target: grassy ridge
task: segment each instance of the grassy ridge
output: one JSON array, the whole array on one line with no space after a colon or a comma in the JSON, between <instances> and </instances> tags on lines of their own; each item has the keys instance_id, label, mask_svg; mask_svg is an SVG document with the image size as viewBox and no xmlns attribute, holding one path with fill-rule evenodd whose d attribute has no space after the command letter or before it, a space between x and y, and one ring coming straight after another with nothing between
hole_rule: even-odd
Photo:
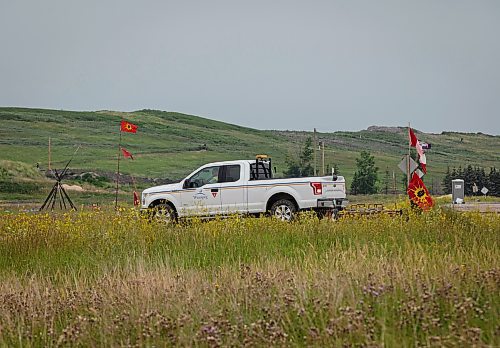
<instances>
[{"instance_id":1,"label":"grassy ridge","mask_svg":"<svg viewBox=\"0 0 500 348\"><path fill-rule=\"evenodd\" d=\"M131 212L117 214L101 212L58 215L4 215L0 225L0 320L2 326L0 345L17 345L52 346L64 344L81 345L161 345L165 342L176 345L290 345L327 346L348 344L400 346L498 344L498 322L500 284L499 241L500 218L496 215L458 214L437 209L428 214L411 216L408 223L403 219L349 220L332 223L306 215L291 225L270 219L233 219L173 226L162 226L148 223Z\"/></svg>"},{"instance_id":2,"label":"grassy ridge","mask_svg":"<svg viewBox=\"0 0 500 348\"><path fill-rule=\"evenodd\" d=\"M263 132L188 115L168 112L142 111L130 113L104 112L72 112L48 110L0 108L0 117L4 126L0 131L1 141L0 148L3 152L3 159L34 164L38 161L47 167L47 154L48 138L52 137L53 159L56 165L63 166L76 149L76 145L82 145L82 149L72 163L71 167L112 171L116 170L116 158L119 135L119 123L122 117L140 126L138 134L123 134L122 145L136 156L136 161L123 161L123 172L141 176L179 178L207 161L252 157L266 149L273 149L278 157L282 157L278 146L279 142ZM209 151L201 151L203 144L207 144Z\"/></svg>"},{"instance_id":3,"label":"grassy ridge","mask_svg":"<svg viewBox=\"0 0 500 348\"><path fill-rule=\"evenodd\" d=\"M287 155L296 155L303 143L305 137L310 136L310 132L265 131L247 128L180 113L145 110L127 113L109 111L87 112L77 112L53 110L13 108L0 108L0 150L4 160L18 161L34 166L38 161L45 169L47 165L47 149L48 137L52 138L54 166L63 166L73 153L77 145L82 145L82 149L72 162L72 167L93 170L115 171L119 126L119 122L122 117L138 125L138 134L123 134L123 146L136 155L136 160L122 162L122 172L139 176L177 179L181 178L200 165L210 161L251 158L260 153L270 154L281 172L284 168L284 160ZM327 150L325 162L329 165L336 163L349 182L355 170L355 160L361 150L369 150L375 155L376 163L382 172L387 169L399 173L397 165L406 151L407 137L405 129L375 130L354 132L319 133L319 139L325 141ZM421 139L434 145L427 157L429 173L426 177L427 182L435 181L436 189L447 166L465 166L469 164L486 167L499 166L500 156L497 151L500 137L481 134L446 133L442 134L418 134ZM208 152L201 149L205 143L208 147Z\"/></svg>"}]
</instances>

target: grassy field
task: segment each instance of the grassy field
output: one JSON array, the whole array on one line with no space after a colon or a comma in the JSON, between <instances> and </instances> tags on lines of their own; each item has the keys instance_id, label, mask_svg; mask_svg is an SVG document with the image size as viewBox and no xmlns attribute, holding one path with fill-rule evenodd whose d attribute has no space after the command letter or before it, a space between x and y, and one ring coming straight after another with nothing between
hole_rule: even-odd
<instances>
[{"instance_id":1,"label":"grassy field","mask_svg":"<svg viewBox=\"0 0 500 348\"><path fill-rule=\"evenodd\" d=\"M39 190L31 190L43 197L52 186L44 178L44 171L48 165L48 138L52 140L52 168L62 168L80 145L81 147L71 164L71 168L102 172L115 173L119 134L119 123L122 118L139 125L138 134L123 134L121 145L136 156L134 160L121 161L121 172L138 177L177 180L184 177L202 164L214 161L253 158L257 154L265 153L271 155L280 175L285 168L286 156L297 156L307 136L313 136L310 132L260 130L242 127L195 116L171 112L148 110L129 112L101 111L87 112L2 107L0 111L0 183L14 183L19 186L16 192L7 184L0 184L0 201L12 200L12 193L20 194L19 199L31 199L22 195L33 183L39 186ZM355 161L361 150L368 150L374 155L379 171L380 187L383 186L385 171L389 171L389 178L395 171L397 189L401 191L401 174L397 166L407 149L407 128L378 129L355 132L318 133L318 139L326 143L325 162L327 166L338 165L341 175L345 176L349 185L355 170ZM500 137L482 134L449 133L437 134L416 133L420 139L432 144L432 150L427 153L428 173L424 179L431 192L439 193L442 179L448 165L454 167L471 165L485 167L500 166L500 156L497 150L500 143ZM393 190L393 183L390 179L389 190ZM35 164L39 163L40 169L36 169ZM111 188L106 192L112 194Z\"/></svg>"},{"instance_id":2,"label":"grassy field","mask_svg":"<svg viewBox=\"0 0 500 348\"><path fill-rule=\"evenodd\" d=\"M266 218L234 218L204 222L195 221L171 226L153 224L139 217L135 211L52 214L2 214L0 228L0 346L113 346L122 345L159 346L170 345L193 346L346 346L500 346L500 217L496 214L457 213L437 208L427 214L411 214L402 218L356 219L333 222L318 219L306 214L291 225Z\"/></svg>"}]
</instances>

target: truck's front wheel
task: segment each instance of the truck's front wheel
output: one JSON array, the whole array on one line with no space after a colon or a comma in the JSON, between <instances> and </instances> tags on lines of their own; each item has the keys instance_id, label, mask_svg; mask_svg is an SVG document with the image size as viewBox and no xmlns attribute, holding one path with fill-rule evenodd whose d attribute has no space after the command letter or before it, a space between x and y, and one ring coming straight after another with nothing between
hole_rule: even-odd
<instances>
[{"instance_id":1,"label":"truck's front wheel","mask_svg":"<svg viewBox=\"0 0 500 348\"><path fill-rule=\"evenodd\" d=\"M175 211L169 204L163 203L159 204L152 208L152 212L153 220L161 223L168 224L172 223L176 221L176 215Z\"/></svg>"},{"instance_id":2,"label":"truck's front wheel","mask_svg":"<svg viewBox=\"0 0 500 348\"><path fill-rule=\"evenodd\" d=\"M293 220L294 217L297 210L294 204L294 203L287 199L281 199L272 204L271 209L270 208L271 215L280 220L285 221L289 221Z\"/></svg>"}]
</instances>

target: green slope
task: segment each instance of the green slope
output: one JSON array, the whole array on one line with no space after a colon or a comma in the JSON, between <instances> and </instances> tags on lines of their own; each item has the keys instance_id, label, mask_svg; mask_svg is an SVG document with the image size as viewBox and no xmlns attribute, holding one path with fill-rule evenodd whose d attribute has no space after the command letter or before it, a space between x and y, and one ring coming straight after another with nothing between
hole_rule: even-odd
<instances>
[{"instance_id":1,"label":"green slope","mask_svg":"<svg viewBox=\"0 0 500 348\"><path fill-rule=\"evenodd\" d=\"M116 170L120 120L123 118L139 126L137 134L123 133L122 146L135 155L135 160L125 160L121 162L121 172L136 176L175 179L181 178L200 165L213 161L247 158L253 158L256 154L265 153L271 155L279 171L284 169L284 160L287 155L292 156L297 154L304 140L312 132L294 132L259 130L237 126L200 117L171 112L144 110L129 113L108 111L86 112L17 108L0 108L0 160L21 162L34 167L37 162L46 169L48 160L48 139L51 138L53 167L63 167L79 144L81 148L71 164L72 168L112 172ZM326 143L325 163L329 165L336 163L348 181L352 177L355 167L355 160L361 150L368 150L374 153L382 180L386 167L392 176L393 170L398 176L398 187L400 173L397 165L407 150L407 136L405 128L376 128L357 132L318 133L318 137ZM417 133L418 138L432 144L432 150L428 152L428 174L425 178L429 186L433 181L436 191L440 186L440 182L447 166L500 166L500 137L481 134L447 133L439 134ZM202 150L205 143L209 150ZM322 158L318 156L318 167Z\"/></svg>"}]
</instances>

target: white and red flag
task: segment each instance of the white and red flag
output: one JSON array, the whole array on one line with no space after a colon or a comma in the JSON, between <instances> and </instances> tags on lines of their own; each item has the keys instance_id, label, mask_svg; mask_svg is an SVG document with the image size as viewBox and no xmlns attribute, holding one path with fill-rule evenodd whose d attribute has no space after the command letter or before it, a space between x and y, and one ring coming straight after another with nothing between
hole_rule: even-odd
<instances>
[{"instance_id":1,"label":"white and red flag","mask_svg":"<svg viewBox=\"0 0 500 348\"><path fill-rule=\"evenodd\" d=\"M409 128L409 138L410 146L415 147L419 156L419 161L421 168L424 173L426 173L426 157L423 148L422 144L425 144L426 148L430 148L430 144L422 143L418 140L415 134L411 128Z\"/></svg>"}]
</instances>

